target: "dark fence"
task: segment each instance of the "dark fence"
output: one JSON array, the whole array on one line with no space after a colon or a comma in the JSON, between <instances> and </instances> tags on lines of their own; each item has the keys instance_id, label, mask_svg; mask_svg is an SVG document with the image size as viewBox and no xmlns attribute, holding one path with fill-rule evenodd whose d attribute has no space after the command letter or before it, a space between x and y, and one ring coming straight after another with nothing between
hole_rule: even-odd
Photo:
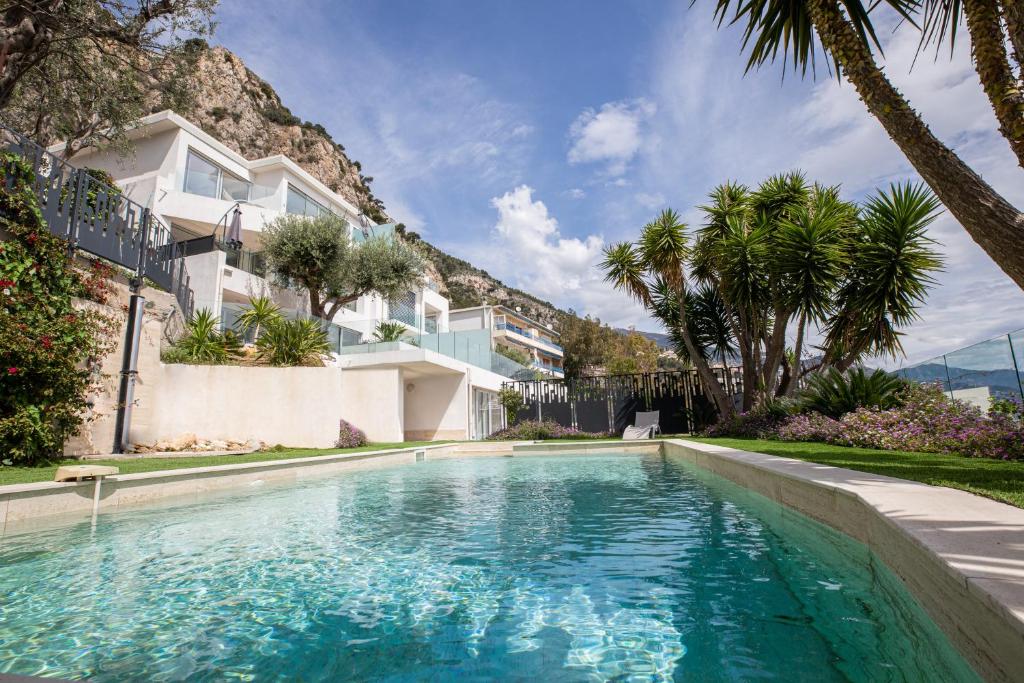
<instances>
[{"instance_id":1,"label":"dark fence","mask_svg":"<svg viewBox=\"0 0 1024 683\"><path fill-rule=\"evenodd\" d=\"M194 301L183 256L169 229L145 207L125 197L120 189L107 185L84 169L73 167L16 131L0 124L0 149L22 157L33 173L32 184L43 219L51 233L67 241L71 253L80 250L107 260L132 271L136 279L146 278L158 287L174 294L186 319L192 314ZM4 164L3 171L5 187L10 190L14 182L11 164Z\"/></svg>"},{"instance_id":2,"label":"dark fence","mask_svg":"<svg viewBox=\"0 0 1024 683\"><path fill-rule=\"evenodd\" d=\"M513 388L523 396L524 406L516 416L516 422L531 419L550 420L564 426L591 432L620 432L634 423L637 411L659 411L659 425L663 433L693 433L714 422L716 410L705 394L695 370L563 379L536 380L507 382L502 387ZM740 368L716 368L715 372L721 384L732 393L741 393Z\"/></svg>"}]
</instances>

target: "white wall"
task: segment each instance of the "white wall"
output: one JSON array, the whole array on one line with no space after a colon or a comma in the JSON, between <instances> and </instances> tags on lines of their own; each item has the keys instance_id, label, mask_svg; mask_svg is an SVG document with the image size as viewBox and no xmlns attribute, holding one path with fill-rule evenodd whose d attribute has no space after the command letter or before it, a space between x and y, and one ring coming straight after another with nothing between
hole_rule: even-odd
<instances>
[{"instance_id":1,"label":"white wall","mask_svg":"<svg viewBox=\"0 0 1024 683\"><path fill-rule=\"evenodd\" d=\"M421 376L405 380L405 417L404 434L406 440L434 440L467 439L469 432L469 402L468 377L464 374L446 374L442 375Z\"/></svg>"},{"instance_id":2,"label":"white wall","mask_svg":"<svg viewBox=\"0 0 1024 683\"><path fill-rule=\"evenodd\" d=\"M339 420L342 416L342 371L338 368L285 368L162 364L148 405L137 408L130 435L132 443L149 445L188 434L204 439L245 441L254 439L273 445L312 447L330 447L337 441Z\"/></svg>"},{"instance_id":3,"label":"white wall","mask_svg":"<svg viewBox=\"0 0 1024 683\"><path fill-rule=\"evenodd\" d=\"M486 322L486 310L482 308L464 311L449 311L448 316L448 329L451 331L462 331L488 329Z\"/></svg>"},{"instance_id":4,"label":"white wall","mask_svg":"<svg viewBox=\"0 0 1024 683\"><path fill-rule=\"evenodd\" d=\"M344 369L344 387L341 400L341 415L349 422L364 431L370 441L381 442L399 442L404 440L404 393L400 368L386 368Z\"/></svg>"}]
</instances>

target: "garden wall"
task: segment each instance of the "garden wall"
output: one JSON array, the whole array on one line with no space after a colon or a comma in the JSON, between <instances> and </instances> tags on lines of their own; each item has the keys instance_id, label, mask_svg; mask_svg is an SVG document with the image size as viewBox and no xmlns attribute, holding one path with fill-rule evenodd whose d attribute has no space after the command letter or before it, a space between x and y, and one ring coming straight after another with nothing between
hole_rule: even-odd
<instances>
[{"instance_id":1,"label":"garden wall","mask_svg":"<svg viewBox=\"0 0 1024 683\"><path fill-rule=\"evenodd\" d=\"M305 367L285 368L208 365L162 364L156 379L157 387L148 406L139 405L133 416L130 440L135 444L153 444L161 441L178 439L190 434L206 440L241 441L258 440L270 445L278 444L307 447L331 447L337 439L342 405L342 370L333 367L317 368Z\"/></svg>"}]
</instances>

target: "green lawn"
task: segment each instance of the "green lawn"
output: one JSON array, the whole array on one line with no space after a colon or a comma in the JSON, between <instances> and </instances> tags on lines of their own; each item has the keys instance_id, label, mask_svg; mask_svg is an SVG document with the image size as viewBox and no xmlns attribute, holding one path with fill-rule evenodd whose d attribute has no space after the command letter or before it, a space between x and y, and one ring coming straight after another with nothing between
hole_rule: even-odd
<instances>
[{"instance_id":1,"label":"green lawn","mask_svg":"<svg viewBox=\"0 0 1024 683\"><path fill-rule=\"evenodd\" d=\"M393 448L405 448L446 443L439 441L421 442L379 443L361 447L342 449L287 449L279 451L256 452L238 455L183 457L173 458L142 458L126 460L93 460L85 461L69 459L60 463L37 467L0 467L0 485L19 484L46 481L52 481L59 464L85 464L108 465L118 467L122 474L138 473L196 467L269 461L345 453L354 453Z\"/></svg>"},{"instance_id":2,"label":"green lawn","mask_svg":"<svg viewBox=\"0 0 1024 683\"><path fill-rule=\"evenodd\" d=\"M727 447L808 461L964 490L1019 507L1024 508L1024 461L1006 461L937 454L855 448L823 444L735 438L698 438L693 440Z\"/></svg>"}]
</instances>

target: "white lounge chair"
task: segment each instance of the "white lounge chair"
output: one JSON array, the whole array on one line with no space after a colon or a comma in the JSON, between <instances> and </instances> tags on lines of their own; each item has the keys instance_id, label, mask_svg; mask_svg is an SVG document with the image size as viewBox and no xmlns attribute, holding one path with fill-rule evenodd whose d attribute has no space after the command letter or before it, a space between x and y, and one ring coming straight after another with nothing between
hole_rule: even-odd
<instances>
[{"instance_id":1,"label":"white lounge chair","mask_svg":"<svg viewBox=\"0 0 1024 683\"><path fill-rule=\"evenodd\" d=\"M641 412L637 411L635 418L635 425L626 428L623 434L623 440L631 440L650 439L661 432L659 424L660 411Z\"/></svg>"}]
</instances>

